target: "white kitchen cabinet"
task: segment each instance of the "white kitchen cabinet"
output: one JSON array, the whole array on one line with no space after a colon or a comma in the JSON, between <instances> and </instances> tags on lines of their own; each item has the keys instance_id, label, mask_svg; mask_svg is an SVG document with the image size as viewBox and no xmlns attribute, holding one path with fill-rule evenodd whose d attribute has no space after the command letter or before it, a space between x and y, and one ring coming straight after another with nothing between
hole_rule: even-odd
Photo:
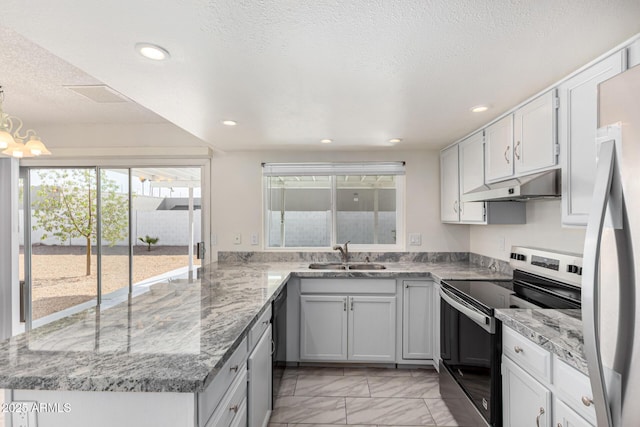
<instances>
[{"instance_id":1,"label":"white kitchen cabinet","mask_svg":"<svg viewBox=\"0 0 640 427\"><path fill-rule=\"evenodd\" d=\"M556 138L556 90L553 89L538 97L514 112L514 134L513 157L516 176L529 174L553 168L557 165L558 148Z\"/></svg>"},{"instance_id":2,"label":"white kitchen cabinet","mask_svg":"<svg viewBox=\"0 0 640 427\"><path fill-rule=\"evenodd\" d=\"M488 183L499 181L510 177L514 174L513 157L513 114L510 114L484 129L485 147L485 182Z\"/></svg>"},{"instance_id":3,"label":"white kitchen cabinet","mask_svg":"<svg viewBox=\"0 0 640 427\"><path fill-rule=\"evenodd\" d=\"M598 127L598 84L622 72L624 64L624 51L619 51L567 80L558 87L559 102L558 123L561 162L562 166L562 224L573 226L586 226L593 191L596 165L596 131Z\"/></svg>"},{"instance_id":4,"label":"white kitchen cabinet","mask_svg":"<svg viewBox=\"0 0 640 427\"><path fill-rule=\"evenodd\" d=\"M553 417L554 421L553 425L557 427L593 427L593 425L588 422L571 409L563 402L557 398L554 398L553 405Z\"/></svg>"},{"instance_id":5,"label":"white kitchen cabinet","mask_svg":"<svg viewBox=\"0 0 640 427\"><path fill-rule=\"evenodd\" d=\"M459 148L459 195L484 187L484 139L483 132L481 131L463 140L458 144ZM474 222L481 223L485 222L485 204L482 202L463 202L459 201L459 217L461 222L470 223Z\"/></svg>"},{"instance_id":6,"label":"white kitchen cabinet","mask_svg":"<svg viewBox=\"0 0 640 427\"><path fill-rule=\"evenodd\" d=\"M508 358L503 357L502 362L503 412L503 427L519 427L527 425L534 426L547 427L551 427L551 391L536 380Z\"/></svg>"},{"instance_id":7,"label":"white kitchen cabinet","mask_svg":"<svg viewBox=\"0 0 640 427\"><path fill-rule=\"evenodd\" d=\"M272 344L272 327L270 324L262 335L248 359L248 382L247 393L248 415L248 427L262 427L266 426L269 420L271 412L271 402L272 360L271 356Z\"/></svg>"},{"instance_id":8,"label":"white kitchen cabinet","mask_svg":"<svg viewBox=\"0 0 640 427\"><path fill-rule=\"evenodd\" d=\"M355 361L395 362L395 334L396 328L395 315L396 300L395 296L349 296L348 335L348 360Z\"/></svg>"},{"instance_id":9,"label":"white kitchen cabinet","mask_svg":"<svg viewBox=\"0 0 640 427\"><path fill-rule=\"evenodd\" d=\"M464 144L457 144L441 151L441 221L447 223L478 224L526 224L526 215L525 206L518 202L472 202L460 203L460 196L463 191L463 185L469 188L478 183L478 176L484 173L477 171L478 167L483 170L482 157L482 147L481 132L461 142L468 142ZM459 150L461 155L460 159L466 165L464 169L459 168ZM469 171L470 177L464 181L465 170Z\"/></svg>"},{"instance_id":10,"label":"white kitchen cabinet","mask_svg":"<svg viewBox=\"0 0 640 427\"><path fill-rule=\"evenodd\" d=\"M442 151L440 156L441 196L441 222L453 222L455 223L460 221L459 206L459 180L458 157L458 145L455 145Z\"/></svg>"},{"instance_id":11,"label":"white kitchen cabinet","mask_svg":"<svg viewBox=\"0 0 640 427\"><path fill-rule=\"evenodd\" d=\"M343 361L347 359L347 309L348 297L331 295L301 295L300 300L301 304L300 309L300 359L310 361Z\"/></svg>"},{"instance_id":12,"label":"white kitchen cabinet","mask_svg":"<svg viewBox=\"0 0 640 427\"><path fill-rule=\"evenodd\" d=\"M402 349L402 355L403 359L430 359L434 358L434 332L436 320L434 316L434 283L430 281L410 281L404 280L403 285Z\"/></svg>"}]
</instances>

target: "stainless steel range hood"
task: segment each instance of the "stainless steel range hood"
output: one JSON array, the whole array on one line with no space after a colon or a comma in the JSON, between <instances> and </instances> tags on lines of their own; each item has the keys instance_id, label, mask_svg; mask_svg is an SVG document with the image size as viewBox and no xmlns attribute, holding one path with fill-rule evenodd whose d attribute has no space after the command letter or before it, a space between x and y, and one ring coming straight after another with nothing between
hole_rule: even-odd
<instances>
[{"instance_id":1,"label":"stainless steel range hood","mask_svg":"<svg viewBox=\"0 0 640 427\"><path fill-rule=\"evenodd\" d=\"M555 198L560 197L560 169L552 170L486 185L466 193L461 196L461 202L493 201L516 201L546 198Z\"/></svg>"}]
</instances>

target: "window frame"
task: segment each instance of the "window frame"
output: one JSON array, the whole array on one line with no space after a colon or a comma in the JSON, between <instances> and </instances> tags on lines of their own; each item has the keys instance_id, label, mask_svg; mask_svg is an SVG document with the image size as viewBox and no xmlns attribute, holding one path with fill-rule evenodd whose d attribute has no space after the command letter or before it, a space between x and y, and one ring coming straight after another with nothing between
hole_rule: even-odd
<instances>
[{"instance_id":1,"label":"window frame","mask_svg":"<svg viewBox=\"0 0 640 427\"><path fill-rule=\"evenodd\" d=\"M290 167L292 171L282 175L266 174L263 167L270 165L263 163L262 186L262 220L263 250L289 252L308 252L312 251L323 252L333 251L333 246L346 243L336 241L337 235L337 181L336 176L351 175L395 175L396 205L396 244L365 244L349 243L349 247L352 252L400 252L406 250L405 230L406 194L405 187L406 176L404 172L404 162L359 162L357 163L329 163L325 164L313 163L295 163L277 164L285 167ZM270 235L269 208L270 199L269 190L269 177L277 176L295 175L294 170L300 170L299 175L311 175L305 168L312 168L319 171L328 170L315 175L330 176L330 195L331 219L330 246L304 246L295 247L269 246ZM402 164L403 173L384 173L385 166ZM342 169L351 167L363 166L367 169L357 173L345 173ZM382 165L381 170L376 173L375 166Z\"/></svg>"}]
</instances>

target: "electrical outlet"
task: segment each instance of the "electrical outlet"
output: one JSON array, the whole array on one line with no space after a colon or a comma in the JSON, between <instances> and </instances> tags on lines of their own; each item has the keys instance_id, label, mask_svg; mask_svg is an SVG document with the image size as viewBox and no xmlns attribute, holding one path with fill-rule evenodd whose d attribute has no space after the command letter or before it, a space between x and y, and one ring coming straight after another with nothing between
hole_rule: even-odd
<instances>
[{"instance_id":1,"label":"electrical outlet","mask_svg":"<svg viewBox=\"0 0 640 427\"><path fill-rule=\"evenodd\" d=\"M240 245L242 240L241 237L241 233L236 233L234 234L233 243L236 245Z\"/></svg>"},{"instance_id":2,"label":"electrical outlet","mask_svg":"<svg viewBox=\"0 0 640 427\"><path fill-rule=\"evenodd\" d=\"M258 245L259 243L259 237L258 233L252 233L250 239L251 237L251 245Z\"/></svg>"},{"instance_id":3,"label":"electrical outlet","mask_svg":"<svg viewBox=\"0 0 640 427\"><path fill-rule=\"evenodd\" d=\"M421 234L419 233L413 233L409 234L409 244L412 246L420 246L421 244Z\"/></svg>"},{"instance_id":4,"label":"electrical outlet","mask_svg":"<svg viewBox=\"0 0 640 427\"><path fill-rule=\"evenodd\" d=\"M29 410L38 403L34 401L14 401L8 404L13 405L21 409L11 413L11 422L12 427L37 427L36 411Z\"/></svg>"},{"instance_id":5,"label":"electrical outlet","mask_svg":"<svg viewBox=\"0 0 640 427\"><path fill-rule=\"evenodd\" d=\"M504 252L505 250L506 243L505 240L506 240L504 236L500 236L499 238L498 236L498 250Z\"/></svg>"}]
</instances>

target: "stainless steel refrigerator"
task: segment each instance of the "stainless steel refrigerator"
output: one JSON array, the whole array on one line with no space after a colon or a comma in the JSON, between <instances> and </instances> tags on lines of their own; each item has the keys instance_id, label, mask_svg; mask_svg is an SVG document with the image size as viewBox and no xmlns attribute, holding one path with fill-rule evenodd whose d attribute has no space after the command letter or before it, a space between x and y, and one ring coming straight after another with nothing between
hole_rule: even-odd
<instances>
[{"instance_id":1,"label":"stainless steel refrigerator","mask_svg":"<svg viewBox=\"0 0 640 427\"><path fill-rule=\"evenodd\" d=\"M599 102L598 159L594 191L584 247L582 297L585 354L587 358L598 427L640 426L640 314L637 310L640 306L640 257L640 66L637 66L599 85Z\"/></svg>"}]
</instances>

